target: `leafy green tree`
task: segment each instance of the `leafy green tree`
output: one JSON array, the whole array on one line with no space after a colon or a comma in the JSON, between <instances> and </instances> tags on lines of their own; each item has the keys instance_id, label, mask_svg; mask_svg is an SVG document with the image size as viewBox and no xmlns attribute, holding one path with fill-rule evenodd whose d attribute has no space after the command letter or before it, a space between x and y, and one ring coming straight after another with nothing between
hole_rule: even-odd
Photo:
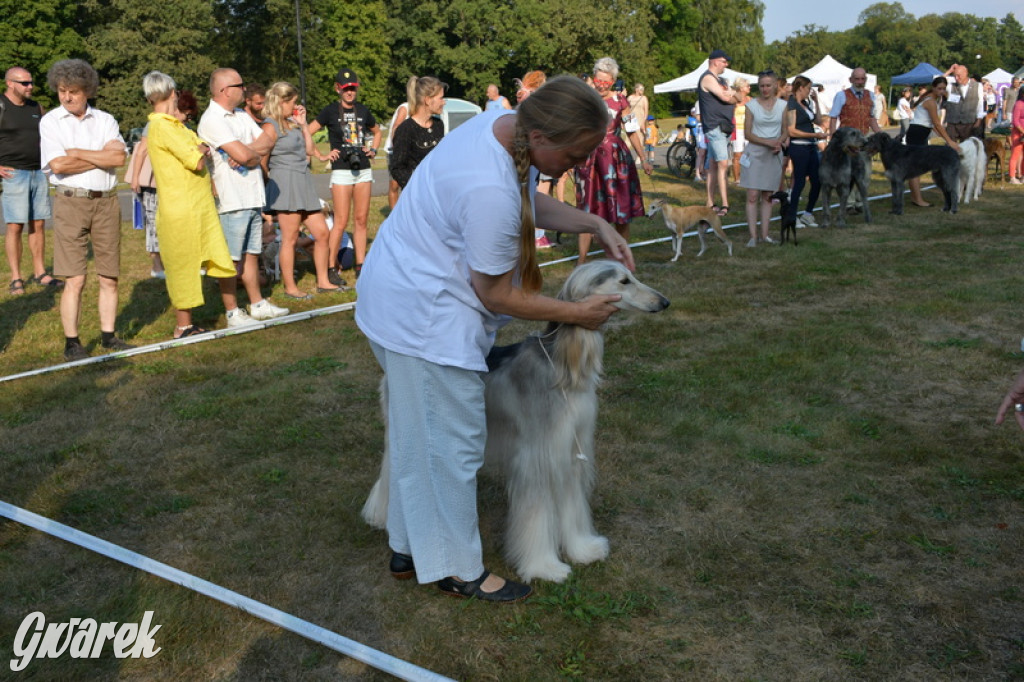
<instances>
[{"instance_id":1,"label":"leafy green tree","mask_svg":"<svg viewBox=\"0 0 1024 682\"><path fill-rule=\"evenodd\" d=\"M151 109L142 94L142 77L151 70L163 71L174 78L180 89L191 89L201 101L208 95L207 87L209 76L215 65L209 56L215 24L210 4L201 0L177 0L173 3L147 0L87 0L84 4L92 29L86 38L87 56L102 77L96 105L114 115L124 129L143 125Z\"/></svg>"},{"instance_id":2,"label":"leafy green tree","mask_svg":"<svg viewBox=\"0 0 1024 682\"><path fill-rule=\"evenodd\" d=\"M1002 67L1012 73L1024 65L1024 27L1013 14L1007 14L1001 21L997 29L997 38L1003 61Z\"/></svg>"},{"instance_id":3,"label":"leafy green tree","mask_svg":"<svg viewBox=\"0 0 1024 682\"><path fill-rule=\"evenodd\" d=\"M766 63L778 72L791 77L814 66L826 55L831 55L842 62L847 51L848 36L846 32L837 32L829 31L824 27L809 23L782 41L775 41L767 48Z\"/></svg>"},{"instance_id":4,"label":"leafy green tree","mask_svg":"<svg viewBox=\"0 0 1024 682\"><path fill-rule=\"evenodd\" d=\"M971 74L982 75L1000 66L1002 61L997 36L997 21L993 18L979 18L971 15L952 12L941 15L937 30L945 45L945 58L942 65L936 64L941 69L954 62L966 65Z\"/></svg>"},{"instance_id":5,"label":"leafy green tree","mask_svg":"<svg viewBox=\"0 0 1024 682\"><path fill-rule=\"evenodd\" d=\"M333 88L335 76L340 68L349 68L355 71L361 83L359 98L379 120L386 124L391 112L388 93L390 87L396 80L393 74L389 41L384 39L387 22L387 12L383 0L368 0L358 3L340 3L333 0L317 0L311 4L312 11L303 32L309 110L315 115L327 104L339 98Z\"/></svg>"},{"instance_id":6,"label":"leafy green tree","mask_svg":"<svg viewBox=\"0 0 1024 682\"><path fill-rule=\"evenodd\" d=\"M875 3L859 14L858 25L848 31L849 41L845 56L848 66L863 66L868 72L877 74L881 82L909 70L922 61L934 62L942 57L942 40L937 34L924 30L914 16L905 12L902 5L897 3Z\"/></svg>"},{"instance_id":7,"label":"leafy green tree","mask_svg":"<svg viewBox=\"0 0 1024 682\"><path fill-rule=\"evenodd\" d=\"M56 104L56 96L46 87L46 73L54 62L67 58L84 56L84 43L77 27L77 3L70 0L41 0L30 2L22 0L0 0L0 16L4 17L5 29L0 35L0 72L19 65L30 72L37 84L33 97L49 110Z\"/></svg>"},{"instance_id":8,"label":"leafy green tree","mask_svg":"<svg viewBox=\"0 0 1024 682\"><path fill-rule=\"evenodd\" d=\"M763 28L764 4L758 0L694 0L694 8L700 13L702 20L698 31L692 38L695 48L706 57L714 49L723 48L734 59L730 66L735 70L755 73L765 67L765 51Z\"/></svg>"}]
</instances>

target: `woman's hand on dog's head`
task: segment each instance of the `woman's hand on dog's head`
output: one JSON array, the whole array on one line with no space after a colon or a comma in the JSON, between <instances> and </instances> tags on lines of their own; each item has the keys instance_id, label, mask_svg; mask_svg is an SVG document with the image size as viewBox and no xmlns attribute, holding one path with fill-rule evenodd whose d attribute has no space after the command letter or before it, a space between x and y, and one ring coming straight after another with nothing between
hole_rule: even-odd
<instances>
[{"instance_id":1,"label":"woman's hand on dog's head","mask_svg":"<svg viewBox=\"0 0 1024 682\"><path fill-rule=\"evenodd\" d=\"M622 296L618 294L593 294L576 303L579 318L573 323L591 330L597 330L607 321L609 317L619 309L614 303L620 301Z\"/></svg>"}]
</instances>

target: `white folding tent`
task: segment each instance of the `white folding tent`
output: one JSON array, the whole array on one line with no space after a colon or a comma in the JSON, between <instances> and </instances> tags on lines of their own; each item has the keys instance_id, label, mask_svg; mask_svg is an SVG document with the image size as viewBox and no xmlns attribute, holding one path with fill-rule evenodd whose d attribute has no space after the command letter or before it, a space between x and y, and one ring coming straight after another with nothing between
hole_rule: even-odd
<instances>
[{"instance_id":1,"label":"white folding tent","mask_svg":"<svg viewBox=\"0 0 1024 682\"><path fill-rule=\"evenodd\" d=\"M699 67L689 73L666 82L654 85L655 94L685 91L693 91L697 89L699 78L708 69L708 61L706 58ZM726 68L722 75L731 86L737 77L743 77L751 83L752 87L756 87L757 75L749 74Z\"/></svg>"},{"instance_id":2,"label":"white folding tent","mask_svg":"<svg viewBox=\"0 0 1024 682\"><path fill-rule=\"evenodd\" d=\"M799 74L808 78L815 84L821 84L825 90L819 94L819 102L822 107L822 114L828 114L833 100L836 94L850 86L849 78L853 69L842 64L836 60L831 55L827 55L813 67ZM867 78L866 88L872 92L877 81L876 75L868 73Z\"/></svg>"}]
</instances>

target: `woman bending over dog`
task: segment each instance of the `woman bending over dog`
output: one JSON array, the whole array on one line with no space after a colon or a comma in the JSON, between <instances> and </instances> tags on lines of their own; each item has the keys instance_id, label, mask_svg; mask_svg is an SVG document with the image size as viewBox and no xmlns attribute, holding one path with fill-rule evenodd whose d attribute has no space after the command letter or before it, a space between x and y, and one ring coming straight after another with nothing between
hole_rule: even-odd
<instances>
[{"instance_id":1,"label":"woman bending over dog","mask_svg":"<svg viewBox=\"0 0 1024 682\"><path fill-rule=\"evenodd\" d=\"M610 317L620 296L593 295L573 303L540 295L541 277L536 258L534 227L597 235L610 257L633 269L628 244L606 220L535 192L537 171L555 177L584 161L604 139L610 116L606 104L593 89L574 77L559 77L548 81L513 111L501 109L480 114L445 137L413 174L392 214L383 223L357 283L359 303L355 316L385 374L390 455L389 505L386 524L392 553L389 569L396 578L416 577L419 583L434 583L445 594L494 602L515 602L529 596L529 586L496 576L484 570L476 504L476 475L483 461L486 437L483 372L497 329L512 317L572 323L595 330Z\"/></svg>"}]
</instances>

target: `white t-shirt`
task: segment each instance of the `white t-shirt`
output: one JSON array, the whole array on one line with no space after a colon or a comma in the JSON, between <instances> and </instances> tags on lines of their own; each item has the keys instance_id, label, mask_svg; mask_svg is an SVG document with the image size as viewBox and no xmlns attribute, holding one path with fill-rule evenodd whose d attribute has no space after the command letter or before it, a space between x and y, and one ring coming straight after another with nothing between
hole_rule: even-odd
<instances>
[{"instance_id":1,"label":"white t-shirt","mask_svg":"<svg viewBox=\"0 0 1024 682\"><path fill-rule=\"evenodd\" d=\"M355 318L359 327L372 341L392 351L443 365L486 372L485 358L493 343L497 330L511 318L487 311L471 286L470 271L496 276L513 270L518 264L521 202L518 178L512 157L495 138L492 127L500 116L515 115L514 111L501 109L480 114L452 131L421 163L373 242L357 282L358 301ZM532 168L528 183L532 203L537 171Z\"/></svg>"},{"instance_id":2,"label":"white t-shirt","mask_svg":"<svg viewBox=\"0 0 1024 682\"><path fill-rule=\"evenodd\" d=\"M262 209L265 205L265 194L262 173L259 168L252 168L244 175L231 167L222 154L214 152L212 177L217 191L217 211L223 213L246 209ZM235 140L250 145L262 132L261 127L242 109L228 111L212 100L202 116L198 128L198 136L215 150Z\"/></svg>"},{"instance_id":3,"label":"white t-shirt","mask_svg":"<svg viewBox=\"0 0 1024 682\"><path fill-rule=\"evenodd\" d=\"M116 187L117 181L115 169L94 169L80 173L63 175L52 172L49 165L52 160L67 155L67 149L100 150L111 140L123 141L116 120L108 113L87 106L84 117L78 118L61 106L45 114L40 121L40 138L41 168L48 174L51 184L96 191L110 191Z\"/></svg>"}]
</instances>

